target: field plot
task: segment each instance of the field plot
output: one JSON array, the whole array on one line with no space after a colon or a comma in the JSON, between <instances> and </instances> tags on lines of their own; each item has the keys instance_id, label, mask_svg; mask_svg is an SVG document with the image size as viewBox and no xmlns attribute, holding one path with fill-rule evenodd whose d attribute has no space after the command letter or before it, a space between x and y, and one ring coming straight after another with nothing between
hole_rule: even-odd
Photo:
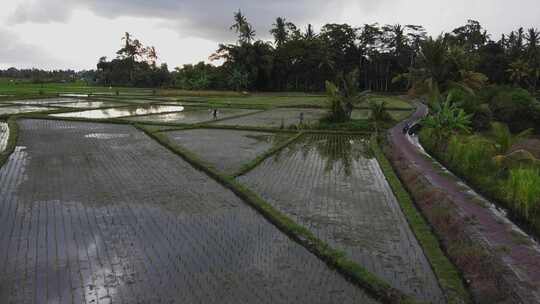
<instances>
[{"instance_id":1,"label":"field plot","mask_svg":"<svg viewBox=\"0 0 540 304\"><path fill-rule=\"evenodd\" d=\"M207 108L191 107L189 111L185 111L181 112L164 114L151 115L129 118L124 118L127 120L143 122L171 123L186 124L190 124L206 122L213 120L212 110ZM257 112L259 110L237 109L218 109L218 119Z\"/></svg>"},{"instance_id":2,"label":"field plot","mask_svg":"<svg viewBox=\"0 0 540 304\"><path fill-rule=\"evenodd\" d=\"M8 140L9 138L9 128L7 123L5 122L0 121L0 153L4 151L6 149Z\"/></svg>"},{"instance_id":3,"label":"field plot","mask_svg":"<svg viewBox=\"0 0 540 304\"><path fill-rule=\"evenodd\" d=\"M50 303L315 303L374 303L366 295L303 248L288 238L229 191L148 137L131 126L45 120L19 120L20 132L18 146L0 172L0 276L3 280L0 296L7 303L45 302Z\"/></svg>"},{"instance_id":4,"label":"field plot","mask_svg":"<svg viewBox=\"0 0 540 304\"><path fill-rule=\"evenodd\" d=\"M132 107L118 108L100 109L77 112L55 114L49 115L55 117L79 118L96 119L103 119L124 117L128 116L143 115L159 113L182 111L184 110L184 106L171 106L149 105L143 105L145 106Z\"/></svg>"},{"instance_id":5,"label":"field plot","mask_svg":"<svg viewBox=\"0 0 540 304\"><path fill-rule=\"evenodd\" d=\"M272 205L312 231L319 237L337 248L344 250L348 256L395 287L420 299L436 303L444 303L444 299L436 278L421 248L415 238L376 160L370 158L370 151L363 138L340 135L312 135L303 137L274 156L266 160L252 171L243 176L239 177L239 181L251 188Z\"/></svg>"},{"instance_id":6,"label":"field plot","mask_svg":"<svg viewBox=\"0 0 540 304\"><path fill-rule=\"evenodd\" d=\"M281 127L282 123L285 128L286 127L299 124L300 120L300 114L303 113L303 122L306 123L314 122L323 117L327 110L319 109L302 109L289 108L285 109L275 109L266 111L243 117L220 121L215 123L219 125L244 126L253 126L277 128Z\"/></svg>"},{"instance_id":7,"label":"field plot","mask_svg":"<svg viewBox=\"0 0 540 304\"><path fill-rule=\"evenodd\" d=\"M50 111L55 110L58 108L49 107L27 106L7 106L5 107L0 107L0 115L9 115L26 113L39 112Z\"/></svg>"},{"instance_id":8,"label":"field plot","mask_svg":"<svg viewBox=\"0 0 540 304\"><path fill-rule=\"evenodd\" d=\"M80 101L76 102L70 102L66 103L50 104L54 106L65 107L73 108L90 109L95 108L112 107L126 105L119 102L96 101L95 101Z\"/></svg>"},{"instance_id":9,"label":"field plot","mask_svg":"<svg viewBox=\"0 0 540 304\"><path fill-rule=\"evenodd\" d=\"M239 170L243 164L247 163L274 146L279 144L290 138L290 134L287 134L245 131L210 129L196 129L194 130L186 130L167 132L167 136L174 142L196 153L203 159L211 163L218 169L228 174L232 174Z\"/></svg>"},{"instance_id":10,"label":"field plot","mask_svg":"<svg viewBox=\"0 0 540 304\"><path fill-rule=\"evenodd\" d=\"M85 101L83 99L65 98L47 98L43 99L31 99L19 100L5 101L5 103L13 104L18 105L49 105L62 103L72 103L81 101Z\"/></svg>"}]
</instances>

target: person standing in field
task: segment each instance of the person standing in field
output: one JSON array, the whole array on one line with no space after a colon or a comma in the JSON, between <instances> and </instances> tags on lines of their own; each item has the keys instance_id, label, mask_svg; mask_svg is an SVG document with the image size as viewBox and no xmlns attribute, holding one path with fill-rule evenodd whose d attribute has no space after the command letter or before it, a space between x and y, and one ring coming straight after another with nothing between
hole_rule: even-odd
<instances>
[{"instance_id":1,"label":"person standing in field","mask_svg":"<svg viewBox=\"0 0 540 304\"><path fill-rule=\"evenodd\" d=\"M213 111L213 119L216 120L217 120L218 112L217 108L216 110L215 108Z\"/></svg>"}]
</instances>

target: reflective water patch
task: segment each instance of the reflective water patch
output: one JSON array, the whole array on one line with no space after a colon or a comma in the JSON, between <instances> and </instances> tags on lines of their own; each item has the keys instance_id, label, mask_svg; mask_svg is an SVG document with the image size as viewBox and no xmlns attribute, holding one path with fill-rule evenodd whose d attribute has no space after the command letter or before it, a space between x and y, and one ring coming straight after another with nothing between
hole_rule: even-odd
<instances>
[{"instance_id":1,"label":"reflective water patch","mask_svg":"<svg viewBox=\"0 0 540 304\"><path fill-rule=\"evenodd\" d=\"M8 106L6 107L0 107L0 115L9 115L25 113L41 112L50 111L56 110L57 108L48 107L26 106Z\"/></svg>"},{"instance_id":2,"label":"reflective water patch","mask_svg":"<svg viewBox=\"0 0 540 304\"><path fill-rule=\"evenodd\" d=\"M7 123L5 122L1 122L0 120L0 153L4 151L6 149L9 137L9 127Z\"/></svg>"},{"instance_id":3,"label":"reflective water patch","mask_svg":"<svg viewBox=\"0 0 540 304\"><path fill-rule=\"evenodd\" d=\"M119 108L100 109L77 112L55 114L49 115L55 117L80 118L97 119L101 119L114 118L138 115L144 115L157 113L183 111L185 107L181 106L171 106L149 105L144 106Z\"/></svg>"},{"instance_id":4,"label":"reflective water patch","mask_svg":"<svg viewBox=\"0 0 540 304\"><path fill-rule=\"evenodd\" d=\"M192 107L187 111L173 113L142 116L140 117L124 118L128 120L147 122L169 123L188 124L207 122L217 119L221 119L229 117L257 112L259 110L235 109L218 109L215 119L214 117L212 109L207 109L196 107Z\"/></svg>"}]
</instances>

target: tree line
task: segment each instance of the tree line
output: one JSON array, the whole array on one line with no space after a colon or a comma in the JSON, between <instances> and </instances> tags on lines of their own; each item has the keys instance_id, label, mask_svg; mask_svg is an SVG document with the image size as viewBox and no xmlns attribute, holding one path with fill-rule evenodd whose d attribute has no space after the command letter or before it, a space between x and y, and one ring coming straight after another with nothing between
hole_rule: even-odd
<instances>
[{"instance_id":1,"label":"tree line","mask_svg":"<svg viewBox=\"0 0 540 304\"><path fill-rule=\"evenodd\" d=\"M257 39L256 30L242 12L238 10L229 29L237 34L237 42L220 44L215 52L209 55L210 63L187 64L170 71L165 63L158 65L158 54L154 47L146 46L127 32L122 39L122 46L115 59L100 58L96 70L77 73L70 71L9 70L0 72L0 77L27 77L41 81L45 79L60 79L64 81L81 78L100 85L111 86L172 87L193 90L211 89L220 90L279 91L324 91L326 81L331 81L339 85L344 76L356 70L359 89L385 92L421 89L430 83L435 84L442 90L453 83L478 81L519 86L531 91L536 91L540 77L540 32L534 28L526 29L520 28L499 37L492 37L478 21L470 20L464 25L436 37L430 37L422 25L392 25L366 24L356 27L346 24L329 23L316 30L311 24L302 29L283 17L277 17L270 30L272 41Z\"/></svg>"}]
</instances>

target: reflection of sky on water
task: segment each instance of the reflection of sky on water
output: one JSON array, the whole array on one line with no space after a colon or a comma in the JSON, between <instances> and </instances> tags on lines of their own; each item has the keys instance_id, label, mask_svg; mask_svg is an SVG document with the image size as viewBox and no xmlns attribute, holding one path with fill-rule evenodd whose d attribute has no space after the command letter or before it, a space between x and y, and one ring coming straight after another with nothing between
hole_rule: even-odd
<instances>
[{"instance_id":1,"label":"reflection of sky on water","mask_svg":"<svg viewBox=\"0 0 540 304\"><path fill-rule=\"evenodd\" d=\"M130 108L120 108L100 109L78 112L55 114L49 116L58 117L85 118L94 119L119 118L119 117L139 115L143 115L159 113L168 112L173 112L177 111L180 112L184 110L184 106L170 106L152 105L145 106Z\"/></svg>"}]
</instances>

